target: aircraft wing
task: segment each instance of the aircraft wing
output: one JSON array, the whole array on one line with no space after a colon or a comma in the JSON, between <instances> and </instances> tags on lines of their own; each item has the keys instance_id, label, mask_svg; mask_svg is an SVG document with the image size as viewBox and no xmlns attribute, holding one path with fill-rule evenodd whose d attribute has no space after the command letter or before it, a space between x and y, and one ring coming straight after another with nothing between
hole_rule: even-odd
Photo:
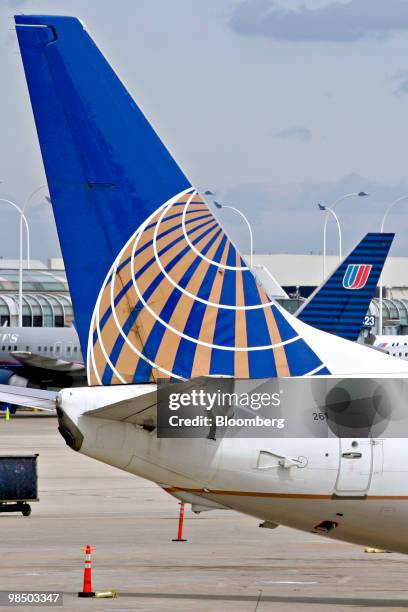
<instances>
[{"instance_id":1,"label":"aircraft wing","mask_svg":"<svg viewBox=\"0 0 408 612\"><path fill-rule=\"evenodd\" d=\"M47 370L75 375L84 374L85 368L83 363L67 361L63 359L54 357L50 357L26 351L13 351L9 354L23 365Z\"/></svg>"},{"instance_id":2,"label":"aircraft wing","mask_svg":"<svg viewBox=\"0 0 408 612\"><path fill-rule=\"evenodd\" d=\"M26 407L35 408L47 411L54 411L56 407L56 402L57 392L45 390L1 384L0 387L0 403L13 404Z\"/></svg>"}]
</instances>

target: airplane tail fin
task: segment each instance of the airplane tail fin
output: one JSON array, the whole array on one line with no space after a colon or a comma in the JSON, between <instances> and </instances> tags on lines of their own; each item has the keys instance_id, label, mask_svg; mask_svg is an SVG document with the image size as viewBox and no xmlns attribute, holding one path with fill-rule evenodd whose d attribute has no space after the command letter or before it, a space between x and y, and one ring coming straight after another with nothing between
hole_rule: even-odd
<instances>
[{"instance_id":1,"label":"airplane tail fin","mask_svg":"<svg viewBox=\"0 0 408 612\"><path fill-rule=\"evenodd\" d=\"M139 225L156 209L173 196L191 187L190 183L177 165L92 40L79 20L69 17L17 15L15 19L16 28L61 245L76 312L76 323L85 355L92 312L101 286L117 254Z\"/></svg>"},{"instance_id":2,"label":"airplane tail fin","mask_svg":"<svg viewBox=\"0 0 408 612\"><path fill-rule=\"evenodd\" d=\"M324 369L324 365L316 353L295 330L290 316L269 300L205 203L174 160L78 19L72 17L19 15L15 18L17 34L75 311L75 318L91 384L139 383L160 378L186 378L209 375L260 378L278 375L300 375ZM179 91L163 91L164 96L179 95Z\"/></svg>"},{"instance_id":3,"label":"airplane tail fin","mask_svg":"<svg viewBox=\"0 0 408 612\"><path fill-rule=\"evenodd\" d=\"M395 234L389 233L368 233L343 261L331 275L309 298L302 306L296 314L299 319L316 328L352 341L356 341L363 326L364 317L375 294L376 287Z\"/></svg>"}]
</instances>

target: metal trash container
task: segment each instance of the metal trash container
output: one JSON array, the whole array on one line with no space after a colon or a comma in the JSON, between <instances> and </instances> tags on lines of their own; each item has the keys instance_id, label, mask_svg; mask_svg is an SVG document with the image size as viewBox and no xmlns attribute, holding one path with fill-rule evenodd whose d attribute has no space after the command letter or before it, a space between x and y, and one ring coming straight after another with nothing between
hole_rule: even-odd
<instances>
[{"instance_id":1,"label":"metal trash container","mask_svg":"<svg viewBox=\"0 0 408 612\"><path fill-rule=\"evenodd\" d=\"M38 494L37 459L38 454L33 455L0 455L0 513L5 512L21 512L25 516L31 515L31 507L28 501L39 501Z\"/></svg>"}]
</instances>

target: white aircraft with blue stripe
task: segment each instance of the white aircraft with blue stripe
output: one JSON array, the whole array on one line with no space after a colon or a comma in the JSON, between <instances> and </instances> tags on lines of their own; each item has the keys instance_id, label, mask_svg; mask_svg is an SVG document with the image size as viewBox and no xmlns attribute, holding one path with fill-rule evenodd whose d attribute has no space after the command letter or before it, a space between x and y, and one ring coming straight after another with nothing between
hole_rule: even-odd
<instances>
[{"instance_id":1,"label":"white aircraft with blue stripe","mask_svg":"<svg viewBox=\"0 0 408 612\"><path fill-rule=\"evenodd\" d=\"M176 497L202 506L225 507L252 515L272 525L282 524L348 541L408 552L408 448L405 439L340 438L243 439L157 439L156 383L160 379L173 380L214 377L254 380L273 377L319 377L323 380L353 377L399 378L404 385L408 375L408 363L309 326L270 301L208 207L172 157L78 19L60 16L20 15L15 18L17 34L75 312L76 325L87 364L89 387L63 390L55 396L48 395L50 406L56 401L60 431L69 445L79 452L155 482ZM164 96L178 95L164 89ZM7 386L8 394L19 392Z\"/></svg>"}]
</instances>

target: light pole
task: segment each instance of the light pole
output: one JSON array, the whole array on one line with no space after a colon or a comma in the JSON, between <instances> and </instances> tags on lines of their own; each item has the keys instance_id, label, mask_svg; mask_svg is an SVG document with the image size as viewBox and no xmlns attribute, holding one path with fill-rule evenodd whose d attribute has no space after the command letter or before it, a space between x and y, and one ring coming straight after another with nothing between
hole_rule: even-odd
<instances>
[{"instance_id":1,"label":"light pole","mask_svg":"<svg viewBox=\"0 0 408 612\"><path fill-rule=\"evenodd\" d=\"M47 187L47 184L40 184L42 185L36 187L28 196L25 200L22 209L22 213L24 214L26 208L34 195L35 195L42 189ZM30 266L30 245L29 238L28 236L27 249L27 268L31 267ZM20 226L22 223L22 218L20 218Z\"/></svg>"},{"instance_id":2,"label":"light pole","mask_svg":"<svg viewBox=\"0 0 408 612\"><path fill-rule=\"evenodd\" d=\"M339 261L341 261L342 245L342 239L341 228L338 217L333 209L329 207L323 205L319 203L318 206L320 211L326 211L330 214L332 215L336 222L338 230L339 244ZM325 254L326 252L326 232L324 232L323 241L323 250ZM327 214L326 217L327 219Z\"/></svg>"},{"instance_id":3,"label":"light pole","mask_svg":"<svg viewBox=\"0 0 408 612\"><path fill-rule=\"evenodd\" d=\"M249 231L250 241L250 267L252 270L253 266L253 234L251 226L246 216L238 209L232 206L228 205L221 204L217 201L213 201L215 206L219 209L223 208L224 209L230 209L234 211L240 215L244 220L247 226Z\"/></svg>"},{"instance_id":4,"label":"light pole","mask_svg":"<svg viewBox=\"0 0 408 612\"><path fill-rule=\"evenodd\" d=\"M381 336L383 332L383 273L381 273L379 281L379 332ZM400 202L408 199L408 195L404 195L396 199L389 204L384 213L381 223L380 232L383 233L384 231L384 227L386 219L390 211Z\"/></svg>"},{"instance_id":5,"label":"light pole","mask_svg":"<svg viewBox=\"0 0 408 612\"><path fill-rule=\"evenodd\" d=\"M354 192L346 194L337 199L330 207L325 207L329 213L329 210L334 211L338 204L347 199L353 197L364 197L369 195L365 192L362 191L358 192ZM326 277L326 236L327 226L329 215L326 213L325 218L323 232L323 281ZM341 260L342 255L341 240L341 231L340 226L338 223L339 231L339 259ZM321 206L318 207L322 210Z\"/></svg>"},{"instance_id":6,"label":"light pole","mask_svg":"<svg viewBox=\"0 0 408 612\"><path fill-rule=\"evenodd\" d=\"M17 210L20 214L19 235L19 327L22 327L22 305L23 283L23 256L22 233L22 227L23 219L25 224L26 230L26 237L27 259L29 252L29 226L25 215L22 209L16 204L12 201L8 199L4 198L0 198L0 201L7 203Z\"/></svg>"}]
</instances>

